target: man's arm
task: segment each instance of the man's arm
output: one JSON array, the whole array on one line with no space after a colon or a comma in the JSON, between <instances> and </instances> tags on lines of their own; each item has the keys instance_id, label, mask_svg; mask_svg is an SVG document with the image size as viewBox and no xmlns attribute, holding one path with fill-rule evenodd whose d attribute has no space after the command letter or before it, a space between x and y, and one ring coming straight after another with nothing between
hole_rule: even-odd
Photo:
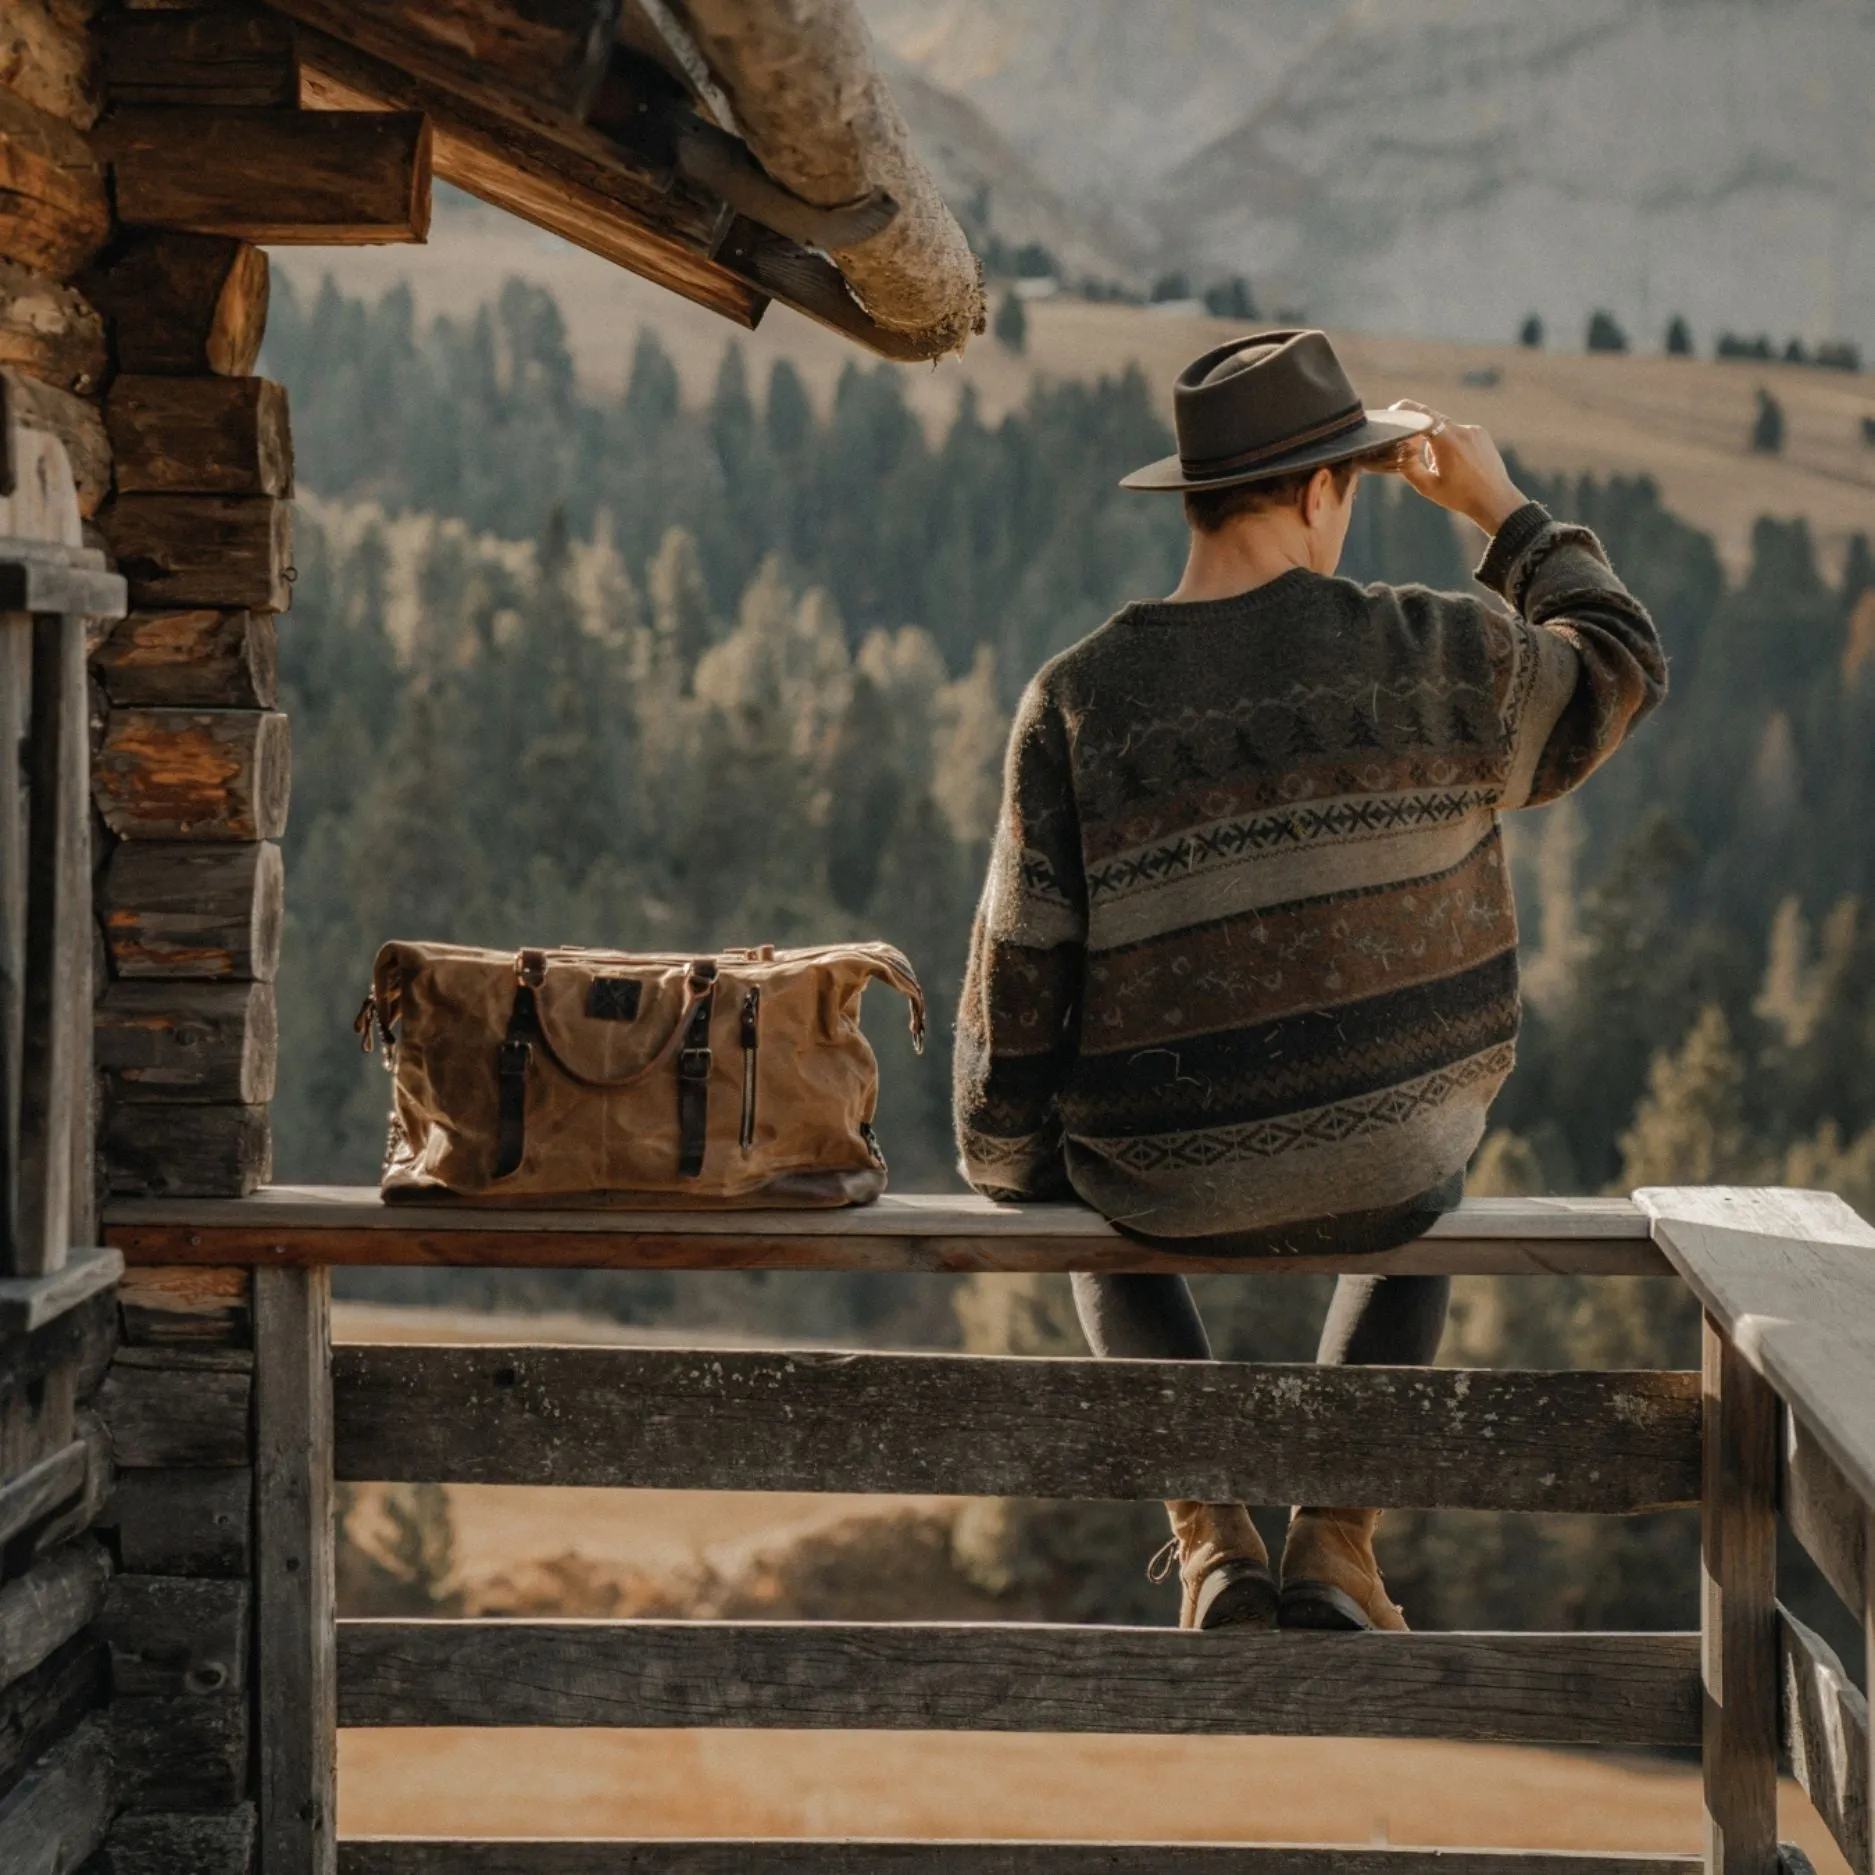
<instances>
[{"instance_id":1,"label":"man's arm","mask_svg":"<svg viewBox=\"0 0 1875 1875\"><path fill-rule=\"evenodd\" d=\"M961 1170L973 1189L1001 1200L1036 1200L1069 1195L1057 1096L1072 1055L1086 934L1086 896L1065 726L1039 679L1025 694L1013 729L1006 766L1004 796L983 897L976 917L958 1018L954 1072L954 1104Z\"/></svg>"},{"instance_id":2,"label":"man's arm","mask_svg":"<svg viewBox=\"0 0 1875 1875\"><path fill-rule=\"evenodd\" d=\"M1580 784L1666 695L1666 663L1652 619L1614 574L1598 539L1585 528L1561 524L1517 489L1491 437L1479 426L1456 424L1419 404L1405 403L1436 418L1432 430L1403 444L1392 468L1425 497L1471 520L1492 538L1475 577L1508 600L1519 616L1512 630L1502 702L1511 745L1510 774L1500 807L1543 805Z\"/></svg>"}]
</instances>

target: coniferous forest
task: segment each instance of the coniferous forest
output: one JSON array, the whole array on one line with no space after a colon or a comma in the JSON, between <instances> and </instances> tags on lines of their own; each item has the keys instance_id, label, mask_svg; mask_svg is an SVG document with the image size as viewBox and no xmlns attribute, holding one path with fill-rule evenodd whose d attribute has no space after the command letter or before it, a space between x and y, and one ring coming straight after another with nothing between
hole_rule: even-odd
<instances>
[{"instance_id":1,"label":"coniferous forest","mask_svg":"<svg viewBox=\"0 0 1875 1875\"><path fill-rule=\"evenodd\" d=\"M279 1155L283 1177L371 1177L380 1145L383 1085L359 1065L348 1024L377 942L391 935L666 948L867 933L900 942L925 974L944 1036L994 805L1008 709L1032 669L1130 597L1168 589L1182 549L1177 507L1116 491L1117 473L1169 445L1143 379L1039 385L1022 411L986 426L967 395L947 435L927 438L890 368L850 363L824 413L785 361L757 386L732 340L707 405L688 409L653 333L640 336L623 396L602 402L581 391L553 299L514 280L472 319L417 327L409 297L277 296L266 363L301 399L296 601L282 625L282 679L296 740ZM1728 582L1710 538L1663 509L1648 481L1554 481L1525 469L1525 486L1602 533L1616 565L1657 614L1673 659L1670 704L1573 802L1514 824L1530 1006L1521 1053L1480 1178L1562 1191L1675 1180L1793 1178L1875 1197L1875 559L1859 539L1835 581L1824 576L1804 523L1764 518L1743 580ZM1446 517L1399 486L1369 478L1343 570L1357 577L1462 584L1466 561ZM931 1188L950 1179L944 1048L915 1065L881 1003L886 1145L901 1184Z\"/></svg>"},{"instance_id":2,"label":"coniferous forest","mask_svg":"<svg viewBox=\"0 0 1875 1875\"><path fill-rule=\"evenodd\" d=\"M824 410L785 361L757 385L732 339L707 403L690 408L654 334L640 335L623 395L600 400L580 387L553 299L515 280L472 318L418 326L406 292L365 302L277 285L264 366L299 398L295 606L281 622L281 694L295 737L276 1177L366 1182L381 1156L387 1084L350 1029L377 944L388 936L671 949L877 935L906 948L931 992L935 1047L914 1058L894 999L877 997L869 1019L883 1067L880 1134L900 1189L952 1185L947 1039L994 808L1010 708L1032 669L1132 597L1169 590L1183 550L1177 505L1118 492L1118 473L1171 447L1142 378L1036 385L1025 407L992 426L966 397L946 434L927 436L891 367L849 364ZM1526 488L1593 527L1663 626L1673 694L1628 750L1567 803L1512 822L1529 1000L1520 1061L1471 1176L1474 1192L1591 1191L1673 1181L1830 1185L1875 1208L1875 556L1860 538L1831 578L1802 521L1762 519L1743 578L1728 579L1711 538L1666 510L1647 480L1554 480L1522 468ZM1043 1352L1079 1349L1063 1279L699 1276L383 1272L372 1292L594 1307L632 1319L757 1322L773 1332ZM1397 1581L1429 1625L1685 1621L1692 1574L1687 1520L1497 1519L1400 1515ZM1697 1322L1674 1283L1563 1279L1460 1283L1445 1358L1535 1366L1697 1364ZM1158 1618L1131 1551L1157 1541L1149 1508L982 1506L961 1566L1101 1617ZM1444 515L1392 481L1365 482L1343 572L1462 586L1467 553ZM1309 1359L1323 1279L1252 1283L1199 1279L1215 1348L1228 1358Z\"/></svg>"}]
</instances>

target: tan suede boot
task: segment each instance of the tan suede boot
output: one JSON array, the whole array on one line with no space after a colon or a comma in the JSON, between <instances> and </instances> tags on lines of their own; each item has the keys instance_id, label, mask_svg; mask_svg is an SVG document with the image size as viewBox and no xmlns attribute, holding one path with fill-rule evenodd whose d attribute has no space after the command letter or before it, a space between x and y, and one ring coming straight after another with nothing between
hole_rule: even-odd
<instances>
[{"instance_id":1,"label":"tan suede boot","mask_svg":"<svg viewBox=\"0 0 1875 1875\"><path fill-rule=\"evenodd\" d=\"M1283 1554L1280 1620L1284 1628L1407 1631L1403 1611L1389 1599L1372 1545L1381 1514L1378 1510L1303 1507L1294 1511Z\"/></svg>"},{"instance_id":2,"label":"tan suede boot","mask_svg":"<svg viewBox=\"0 0 1875 1875\"><path fill-rule=\"evenodd\" d=\"M1164 1580L1176 1562L1181 1584L1180 1628L1205 1630L1231 1626L1268 1629L1276 1625L1277 1595L1266 1548L1242 1504L1216 1504L1184 1500L1166 1503L1174 1535L1155 1560L1149 1574L1155 1582Z\"/></svg>"}]
</instances>

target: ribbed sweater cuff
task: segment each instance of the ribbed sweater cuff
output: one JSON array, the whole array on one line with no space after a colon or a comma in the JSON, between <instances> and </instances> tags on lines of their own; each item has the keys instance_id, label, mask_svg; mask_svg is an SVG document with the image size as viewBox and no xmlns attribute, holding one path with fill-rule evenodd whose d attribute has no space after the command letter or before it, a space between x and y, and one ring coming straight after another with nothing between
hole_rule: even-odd
<instances>
[{"instance_id":1,"label":"ribbed sweater cuff","mask_svg":"<svg viewBox=\"0 0 1875 1875\"><path fill-rule=\"evenodd\" d=\"M1512 577L1522 557L1552 523L1552 516L1540 502L1529 501L1512 513L1497 530L1473 575L1480 583L1508 598L1510 594Z\"/></svg>"}]
</instances>

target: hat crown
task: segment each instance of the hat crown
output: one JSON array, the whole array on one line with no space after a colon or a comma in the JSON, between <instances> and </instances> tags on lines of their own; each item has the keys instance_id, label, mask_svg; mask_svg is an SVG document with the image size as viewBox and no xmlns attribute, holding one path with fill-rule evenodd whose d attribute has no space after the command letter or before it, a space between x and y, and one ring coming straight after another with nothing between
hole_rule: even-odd
<instances>
[{"instance_id":1,"label":"hat crown","mask_svg":"<svg viewBox=\"0 0 1875 1875\"><path fill-rule=\"evenodd\" d=\"M1362 404L1326 334L1315 328L1272 331L1233 340L1199 357L1181 373L1174 389L1174 416L1179 456L1188 477L1225 476L1358 426L1365 418Z\"/></svg>"}]
</instances>

